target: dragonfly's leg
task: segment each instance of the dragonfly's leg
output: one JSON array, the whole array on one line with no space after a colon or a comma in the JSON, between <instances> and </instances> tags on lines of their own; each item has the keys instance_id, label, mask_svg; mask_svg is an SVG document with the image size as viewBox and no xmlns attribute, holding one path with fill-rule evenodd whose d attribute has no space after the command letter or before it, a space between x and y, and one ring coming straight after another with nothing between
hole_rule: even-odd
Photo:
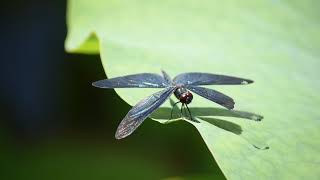
<instances>
[{"instance_id":1,"label":"dragonfly's leg","mask_svg":"<svg viewBox=\"0 0 320 180\"><path fill-rule=\"evenodd\" d=\"M187 110L188 110L191 121L198 122L198 123L200 122L192 118L192 115L190 110L187 105L186 103Z\"/></svg>"},{"instance_id":2,"label":"dragonfly's leg","mask_svg":"<svg viewBox=\"0 0 320 180\"><path fill-rule=\"evenodd\" d=\"M172 119L172 116L174 108L172 106L170 118L168 121Z\"/></svg>"},{"instance_id":3,"label":"dragonfly's leg","mask_svg":"<svg viewBox=\"0 0 320 180\"><path fill-rule=\"evenodd\" d=\"M191 112L187 105L186 103L186 105L187 109L191 120L193 120L192 117Z\"/></svg>"},{"instance_id":4,"label":"dragonfly's leg","mask_svg":"<svg viewBox=\"0 0 320 180\"><path fill-rule=\"evenodd\" d=\"M166 124L167 124L171 121L173 113L174 107L179 103L181 102L179 101L175 103L174 103L171 110L171 114L170 119L163 123Z\"/></svg>"},{"instance_id":5,"label":"dragonfly's leg","mask_svg":"<svg viewBox=\"0 0 320 180\"><path fill-rule=\"evenodd\" d=\"M175 105L172 106L170 119L169 120L173 119L172 118L173 111L175 106L179 103L181 102L179 101L173 104Z\"/></svg>"},{"instance_id":6,"label":"dragonfly's leg","mask_svg":"<svg viewBox=\"0 0 320 180\"><path fill-rule=\"evenodd\" d=\"M181 117L185 116L184 115L183 113L183 109L185 104L183 102L181 106L180 113Z\"/></svg>"},{"instance_id":7,"label":"dragonfly's leg","mask_svg":"<svg viewBox=\"0 0 320 180\"><path fill-rule=\"evenodd\" d=\"M187 110L186 108L187 104L185 104L184 111L184 117L188 118L186 117L188 117Z\"/></svg>"}]
</instances>

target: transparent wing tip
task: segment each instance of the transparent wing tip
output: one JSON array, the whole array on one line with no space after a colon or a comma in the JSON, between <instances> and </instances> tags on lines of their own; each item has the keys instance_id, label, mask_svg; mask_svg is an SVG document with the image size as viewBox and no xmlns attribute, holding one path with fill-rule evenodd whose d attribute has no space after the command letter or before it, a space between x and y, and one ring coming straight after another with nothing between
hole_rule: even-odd
<instances>
[{"instance_id":1,"label":"transparent wing tip","mask_svg":"<svg viewBox=\"0 0 320 180\"><path fill-rule=\"evenodd\" d=\"M230 110L234 109L235 102L233 101L229 101L231 102L228 102L222 105L225 107L229 109Z\"/></svg>"},{"instance_id":2,"label":"transparent wing tip","mask_svg":"<svg viewBox=\"0 0 320 180\"><path fill-rule=\"evenodd\" d=\"M255 121L263 121L261 120L265 117L258 115L253 115L249 118Z\"/></svg>"},{"instance_id":3,"label":"transparent wing tip","mask_svg":"<svg viewBox=\"0 0 320 180\"><path fill-rule=\"evenodd\" d=\"M94 81L96 82L92 82L92 86L97 87L99 87L99 81Z\"/></svg>"},{"instance_id":4,"label":"transparent wing tip","mask_svg":"<svg viewBox=\"0 0 320 180\"><path fill-rule=\"evenodd\" d=\"M134 128L131 126L127 127L129 126L124 126L123 122L121 122L117 129L117 130L115 134L115 138L118 139L122 139L128 136L133 133L134 129L136 128L132 129Z\"/></svg>"},{"instance_id":5,"label":"transparent wing tip","mask_svg":"<svg viewBox=\"0 0 320 180\"><path fill-rule=\"evenodd\" d=\"M130 134L122 133L121 132L117 130L115 136L115 138L119 140L120 139L122 139L128 136Z\"/></svg>"},{"instance_id":6,"label":"transparent wing tip","mask_svg":"<svg viewBox=\"0 0 320 180\"><path fill-rule=\"evenodd\" d=\"M117 140L121 139L125 138L120 135L116 133L115 135L115 139L119 139Z\"/></svg>"},{"instance_id":7,"label":"transparent wing tip","mask_svg":"<svg viewBox=\"0 0 320 180\"><path fill-rule=\"evenodd\" d=\"M100 81L96 81L92 83L92 86L99 88L106 88L106 86L103 82L105 81L103 80L98 80Z\"/></svg>"},{"instance_id":8,"label":"transparent wing tip","mask_svg":"<svg viewBox=\"0 0 320 180\"><path fill-rule=\"evenodd\" d=\"M240 83L244 85L253 83L255 81L251 80L244 80Z\"/></svg>"}]
</instances>

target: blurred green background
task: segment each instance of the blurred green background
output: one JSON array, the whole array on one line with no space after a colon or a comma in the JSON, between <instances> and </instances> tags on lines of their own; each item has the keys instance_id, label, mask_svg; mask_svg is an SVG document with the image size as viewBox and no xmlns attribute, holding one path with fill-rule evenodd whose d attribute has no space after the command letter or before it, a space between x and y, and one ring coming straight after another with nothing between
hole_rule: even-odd
<instances>
[{"instance_id":1,"label":"blurred green background","mask_svg":"<svg viewBox=\"0 0 320 180\"><path fill-rule=\"evenodd\" d=\"M187 177L195 179L213 178L225 179L196 129L186 122L177 122L167 126L148 120L129 138L119 141L114 139L114 133L120 121L130 108L113 90L103 90L91 87L91 81L106 78L98 55L91 56L70 54L64 52L64 42L66 35L66 2L61 0L57 1L45 1L35 0L25 1L14 0L2 2L0 14L1 22L1 83L0 104L1 108L0 133L1 142L0 155L0 179L147 179L154 179Z\"/></svg>"}]
</instances>

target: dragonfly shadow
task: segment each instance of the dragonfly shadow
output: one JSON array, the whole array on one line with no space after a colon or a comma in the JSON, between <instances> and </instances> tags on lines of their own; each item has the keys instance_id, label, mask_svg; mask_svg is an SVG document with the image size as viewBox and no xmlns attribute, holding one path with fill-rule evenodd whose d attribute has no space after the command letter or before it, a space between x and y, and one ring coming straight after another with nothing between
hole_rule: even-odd
<instances>
[{"instance_id":1,"label":"dragonfly shadow","mask_svg":"<svg viewBox=\"0 0 320 180\"><path fill-rule=\"evenodd\" d=\"M248 112L243 111L229 110L221 108L205 107L189 107L190 110L193 118L199 118L215 126L233 133L239 135L243 132L241 126L235 123L217 118L216 117L216 116L227 117L233 117L246 119L254 121L261 121L263 118L263 116L256 114ZM170 119L172 108L171 108L163 107L165 108L160 108L156 111L153 113L151 117L159 120L162 119ZM172 120L163 120L168 122L172 121L176 121L177 119L181 118L180 110L176 105L173 109Z\"/></svg>"},{"instance_id":2,"label":"dragonfly shadow","mask_svg":"<svg viewBox=\"0 0 320 180\"><path fill-rule=\"evenodd\" d=\"M203 120L213 125L215 125L215 126L230 132L236 134L236 135L240 135L242 133L242 129L241 126L232 122L220 119L207 117L202 117L201 120Z\"/></svg>"}]
</instances>

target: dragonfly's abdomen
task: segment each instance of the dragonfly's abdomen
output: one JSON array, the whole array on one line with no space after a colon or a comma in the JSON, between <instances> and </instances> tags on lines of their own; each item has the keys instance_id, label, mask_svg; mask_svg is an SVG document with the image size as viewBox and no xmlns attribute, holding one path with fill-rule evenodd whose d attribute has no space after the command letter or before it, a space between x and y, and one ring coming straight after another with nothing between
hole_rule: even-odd
<instances>
[{"instance_id":1,"label":"dragonfly's abdomen","mask_svg":"<svg viewBox=\"0 0 320 180\"><path fill-rule=\"evenodd\" d=\"M175 97L182 103L187 104L191 103L191 102L193 98L192 92L191 94L186 88L182 87L178 88L177 88L174 93Z\"/></svg>"}]
</instances>

